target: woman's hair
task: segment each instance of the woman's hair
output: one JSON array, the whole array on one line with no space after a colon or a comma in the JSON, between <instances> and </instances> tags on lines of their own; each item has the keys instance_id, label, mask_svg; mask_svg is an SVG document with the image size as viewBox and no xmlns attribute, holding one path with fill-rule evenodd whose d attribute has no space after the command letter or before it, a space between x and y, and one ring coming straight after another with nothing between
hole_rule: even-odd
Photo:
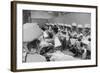
<instances>
[{"instance_id":1,"label":"woman's hair","mask_svg":"<svg viewBox=\"0 0 100 73\"><path fill-rule=\"evenodd\" d=\"M43 27L40 28L44 31L47 30Z\"/></svg>"},{"instance_id":2,"label":"woman's hair","mask_svg":"<svg viewBox=\"0 0 100 73\"><path fill-rule=\"evenodd\" d=\"M53 30L55 34L58 33L58 29L56 25L55 27L54 25Z\"/></svg>"},{"instance_id":3,"label":"woman's hair","mask_svg":"<svg viewBox=\"0 0 100 73\"><path fill-rule=\"evenodd\" d=\"M43 47L41 51L40 52L41 55L43 55L51 51L52 50L53 52L54 47L53 46L49 46L47 47Z\"/></svg>"},{"instance_id":4,"label":"woman's hair","mask_svg":"<svg viewBox=\"0 0 100 73\"><path fill-rule=\"evenodd\" d=\"M91 41L91 38L88 38L88 41Z\"/></svg>"},{"instance_id":5,"label":"woman's hair","mask_svg":"<svg viewBox=\"0 0 100 73\"><path fill-rule=\"evenodd\" d=\"M37 49L38 45L40 42L40 41L36 39L32 41L27 44L27 45L29 52L32 48Z\"/></svg>"}]
</instances>

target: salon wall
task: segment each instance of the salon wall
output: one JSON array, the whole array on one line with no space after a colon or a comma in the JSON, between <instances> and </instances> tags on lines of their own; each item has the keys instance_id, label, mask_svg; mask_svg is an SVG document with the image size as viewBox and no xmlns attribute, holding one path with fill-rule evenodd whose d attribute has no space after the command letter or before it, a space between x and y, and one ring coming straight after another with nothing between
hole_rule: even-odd
<instances>
[{"instance_id":1,"label":"salon wall","mask_svg":"<svg viewBox=\"0 0 100 73\"><path fill-rule=\"evenodd\" d=\"M51 20L51 22L57 22L61 23L72 24L74 22L78 24L82 24L82 25L86 24L90 24L91 20L90 22L91 16L91 14L85 13L68 13L62 16L60 16Z\"/></svg>"},{"instance_id":2,"label":"salon wall","mask_svg":"<svg viewBox=\"0 0 100 73\"><path fill-rule=\"evenodd\" d=\"M34 11L24 10L23 13L23 24L26 23L34 23L35 22L39 24L43 24L48 22L48 19L50 19L54 17L53 15L43 11Z\"/></svg>"},{"instance_id":3,"label":"salon wall","mask_svg":"<svg viewBox=\"0 0 100 73\"><path fill-rule=\"evenodd\" d=\"M45 23L48 23L48 20L54 17L53 15L43 11L44 12L40 11L31 11L31 21L32 23L36 22L41 26L39 27L43 27Z\"/></svg>"},{"instance_id":4,"label":"salon wall","mask_svg":"<svg viewBox=\"0 0 100 73\"><path fill-rule=\"evenodd\" d=\"M38 19L38 18L43 19L50 19L54 17L53 13L49 13L44 11L31 11L31 18L35 18Z\"/></svg>"},{"instance_id":5,"label":"salon wall","mask_svg":"<svg viewBox=\"0 0 100 73\"><path fill-rule=\"evenodd\" d=\"M46 12L38 12L32 11L31 14L31 22L34 22L32 23L37 22L39 25L40 23L41 28L45 23L51 22L52 23L59 23L72 24L74 22L78 24L83 24L81 25L87 24L91 24L90 21L91 23L90 19L91 21L91 14L87 13L67 13L63 15L57 16L58 17L54 16L52 15L54 14L50 14ZM25 17L24 16L24 18L25 18ZM26 21L26 20L25 19L25 21Z\"/></svg>"}]
</instances>

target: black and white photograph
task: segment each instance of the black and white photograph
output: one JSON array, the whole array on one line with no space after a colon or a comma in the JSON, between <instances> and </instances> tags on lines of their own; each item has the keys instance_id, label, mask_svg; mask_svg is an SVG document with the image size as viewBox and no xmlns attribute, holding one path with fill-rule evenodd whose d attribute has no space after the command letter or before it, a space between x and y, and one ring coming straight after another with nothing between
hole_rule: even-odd
<instances>
[{"instance_id":1,"label":"black and white photograph","mask_svg":"<svg viewBox=\"0 0 100 73\"><path fill-rule=\"evenodd\" d=\"M18 71L41 70L69 68L91 67L97 66L97 7L95 6L76 5L64 4L48 3L28 2L20 2L14 1L16 2L12 2L12 47L11 51L12 55L11 63L12 67L12 71Z\"/></svg>"},{"instance_id":2,"label":"black and white photograph","mask_svg":"<svg viewBox=\"0 0 100 73\"><path fill-rule=\"evenodd\" d=\"M64 12L48 11L30 10L23 10L23 43L23 47L22 52L23 50L22 57L23 62L43 62L60 61L77 60L82 60L91 59L91 15L90 13L74 12Z\"/></svg>"}]
</instances>

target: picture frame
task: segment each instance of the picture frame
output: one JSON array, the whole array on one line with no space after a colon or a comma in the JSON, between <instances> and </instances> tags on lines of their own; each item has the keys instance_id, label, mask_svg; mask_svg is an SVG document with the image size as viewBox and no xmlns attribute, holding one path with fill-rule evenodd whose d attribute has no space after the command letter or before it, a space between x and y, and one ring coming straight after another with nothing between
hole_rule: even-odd
<instances>
[{"instance_id":1,"label":"picture frame","mask_svg":"<svg viewBox=\"0 0 100 73\"><path fill-rule=\"evenodd\" d=\"M97 44L98 36L97 38L98 33L97 29L98 25L97 26L98 19L97 15L98 10L97 6L81 5L68 4L52 3L35 2L18 1L12 1L11 4L11 71L15 72L26 71L32 71L45 70L62 69L77 68L92 67L96 67L98 64L98 54L97 56L98 52L97 46L98 42ZM81 13L90 13L91 17L90 19L91 27L91 45L92 43L91 48L92 46L91 55L91 59L87 60L71 61L53 62L46 62L40 63L42 62L37 63L35 61L32 65L32 63L23 63L22 60L22 53L23 37L23 26L22 26L27 20L25 22L22 20L26 20L23 17L23 11L26 10L32 11L33 9L33 13L36 9L37 11L41 10L39 11L45 11L43 12L47 11L51 13L53 13L53 11L56 11L56 14L60 15L61 13L61 15L65 14L69 12L78 13L76 12ZM42 19L41 21L46 21ZM32 20L29 21L32 22ZM34 16L33 17L34 19ZM92 49L93 48L95 49Z\"/></svg>"}]
</instances>

